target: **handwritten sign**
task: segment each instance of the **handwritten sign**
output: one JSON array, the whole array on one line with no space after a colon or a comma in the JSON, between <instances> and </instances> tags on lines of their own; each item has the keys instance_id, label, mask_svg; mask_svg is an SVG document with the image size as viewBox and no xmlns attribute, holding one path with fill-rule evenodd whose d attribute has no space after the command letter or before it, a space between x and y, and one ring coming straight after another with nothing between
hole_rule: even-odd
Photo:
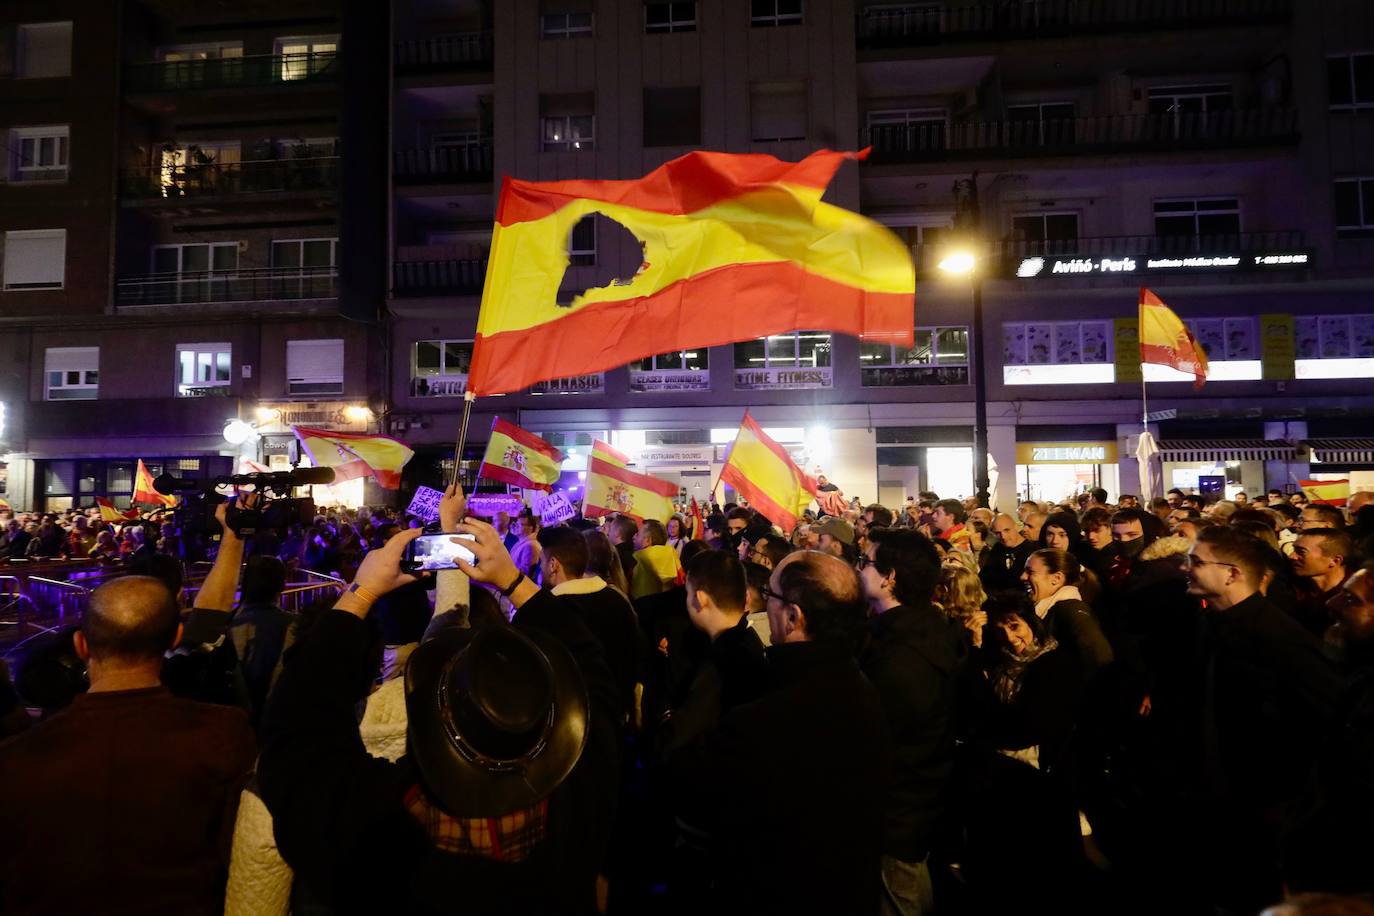
<instances>
[{"instance_id":1,"label":"handwritten sign","mask_svg":"<svg viewBox=\"0 0 1374 916\"><path fill-rule=\"evenodd\" d=\"M421 519L427 523L437 520L439 516L439 505L443 495L441 491L425 486L419 486L407 510L407 514Z\"/></svg>"},{"instance_id":2,"label":"handwritten sign","mask_svg":"<svg viewBox=\"0 0 1374 916\"><path fill-rule=\"evenodd\" d=\"M513 516L525 507L520 497L506 494L475 494L467 497L467 509L469 514L486 518L494 518L500 512L505 512Z\"/></svg>"},{"instance_id":3,"label":"handwritten sign","mask_svg":"<svg viewBox=\"0 0 1374 916\"><path fill-rule=\"evenodd\" d=\"M550 493L536 493L532 500L532 509L540 514L541 524L548 526L561 524L575 518L577 513L565 494L560 491Z\"/></svg>"}]
</instances>

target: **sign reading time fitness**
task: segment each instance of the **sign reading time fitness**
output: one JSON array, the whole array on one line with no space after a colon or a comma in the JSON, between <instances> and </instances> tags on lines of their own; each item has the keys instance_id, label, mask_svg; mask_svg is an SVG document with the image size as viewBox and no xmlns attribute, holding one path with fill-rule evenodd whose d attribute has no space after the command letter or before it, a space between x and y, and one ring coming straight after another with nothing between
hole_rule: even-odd
<instances>
[{"instance_id":1,"label":"sign reading time fitness","mask_svg":"<svg viewBox=\"0 0 1374 916\"><path fill-rule=\"evenodd\" d=\"M1174 256L1136 256L1104 257L1071 255L1026 257L1017 262L1014 274L1017 278L1028 279L1049 277L1135 275L1144 273L1223 272L1308 267L1312 262L1311 253L1305 250L1252 254L1217 254Z\"/></svg>"}]
</instances>

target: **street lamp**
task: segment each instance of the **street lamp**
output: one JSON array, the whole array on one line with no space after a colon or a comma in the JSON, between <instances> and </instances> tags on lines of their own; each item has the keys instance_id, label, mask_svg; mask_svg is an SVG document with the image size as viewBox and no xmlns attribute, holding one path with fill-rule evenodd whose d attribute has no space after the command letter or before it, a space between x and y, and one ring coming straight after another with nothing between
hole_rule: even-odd
<instances>
[{"instance_id":1,"label":"street lamp","mask_svg":"<svg viewBox=\"0 0 1374 916\"><path fill-rule=\"evenodd\" d=\"M971 248L951 248L942 256L937 265L939 270L951 276L967 277L971 283L973 308L972 323L972 351L969 370L973 373L975 404L974 443L973 451L975 495L978 506L988 508L990 499L989 493L987 407L986 383L983 357L982 294L982 275L978 257Z\"/></svg>"}]
</instances>

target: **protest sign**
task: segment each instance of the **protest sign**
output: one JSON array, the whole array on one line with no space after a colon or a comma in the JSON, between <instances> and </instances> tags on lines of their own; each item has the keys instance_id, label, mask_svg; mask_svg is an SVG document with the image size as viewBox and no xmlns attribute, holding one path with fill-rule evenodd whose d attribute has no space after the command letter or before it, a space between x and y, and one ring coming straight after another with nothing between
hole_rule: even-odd
<instances>
[{"instance_id":1,"label":"protest sign","mask_svg":"<svg viewBox=\"0 0 1374 916\"><path fill-rule=\"evenodd\" d=\"M541 515L541 524L545 526L561 524L574 518L577 513L565 494L561 492L544 493L535 491L532 501L532 508Z\"/></svg>"},{"instance_id":2,"label":"protest sign","mask_svg":"<svg viewBox=\"0 0 1374 916\"><path fill-rule=\"evenodd\" d=\"M439 515L439 504L443 496L441 491L425 486L419 486L409 506L406 511L408 515L414 516L428 523L437 520Z\"/></svg>"}]
</instances>

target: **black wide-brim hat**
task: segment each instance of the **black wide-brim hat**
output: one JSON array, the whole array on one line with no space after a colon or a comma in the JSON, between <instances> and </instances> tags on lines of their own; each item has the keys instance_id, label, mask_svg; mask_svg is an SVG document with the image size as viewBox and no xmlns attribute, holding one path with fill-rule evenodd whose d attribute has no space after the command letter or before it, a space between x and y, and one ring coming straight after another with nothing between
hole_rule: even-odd
<instances>
[{"instance_id":1,"label":"black wide-brim hat","mask_svg":"<svg viewBox=\"0 0 1374 916\"><path fill-rule=\"evenodd\" d=\"M455 817L495 817L528 808L552 793L573 770L586 744L589 727L589 700L582 673L568 649L557 638L538 630L500 624L472 629L447 629L415 649L407 663L405 677L409 753L431 798Z\"/></svg>"}]
</instances>

